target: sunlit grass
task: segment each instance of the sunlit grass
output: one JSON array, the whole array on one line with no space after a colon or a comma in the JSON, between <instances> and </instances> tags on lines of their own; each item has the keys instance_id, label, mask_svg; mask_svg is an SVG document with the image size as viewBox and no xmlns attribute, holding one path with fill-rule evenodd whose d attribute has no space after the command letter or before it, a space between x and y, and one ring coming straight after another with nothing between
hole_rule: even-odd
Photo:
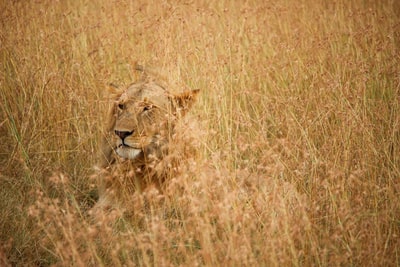
<instances>
[{"instance_id":1,"label":"sunlit grass","mask_svg":"<svg viewBox=\"0 0 400 267\"><path fill-rule=\"evenodd\" d=\"M314 265L399 266L400 204L399 196L400 158L400 31L399 8L396 1L269 1L195 3L148 1L53 2L3 1L0 5L0 215L0 264L24 265L101 266L137 265L306 266ZM136 62L158 68L172 90L201 89L201 94L191 115L202 124L200 158L185 174L173 180L166 195L132 195L135 214L121 219L117 213L94 223L87 213L95 198L93 170L107 104L106 87L110 82L125 85L136 79L134 67Z\"/></svg>"}]
</instances>

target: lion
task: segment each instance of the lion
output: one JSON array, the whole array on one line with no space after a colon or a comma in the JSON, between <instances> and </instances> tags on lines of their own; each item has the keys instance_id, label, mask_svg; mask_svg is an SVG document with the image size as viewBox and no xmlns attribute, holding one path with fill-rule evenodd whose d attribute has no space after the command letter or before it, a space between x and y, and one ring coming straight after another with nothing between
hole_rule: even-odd
<instances>
[{"instance_id":1,"label":"lion","mask_svg":"<svg viewBox=\"0 0 400 267\"><path fill-rule=\"evenodd\" d=\"M158 83L151 79L146 78L129 85L125 90L113 89L111 93L113 102L107 117L108 122L105 131L99 165L101 172L98 190L99 198L94 209L101 209L118 206L122 207L128 203L135 192L141 193L152 188L162 191L165 187L166 181L177 174L180 164L194 153L190 139L181 140L182 133L188 128L184 119L196 100L199 90L187 90L179 94L173 94Z\"/></svg>"}]
</instances>

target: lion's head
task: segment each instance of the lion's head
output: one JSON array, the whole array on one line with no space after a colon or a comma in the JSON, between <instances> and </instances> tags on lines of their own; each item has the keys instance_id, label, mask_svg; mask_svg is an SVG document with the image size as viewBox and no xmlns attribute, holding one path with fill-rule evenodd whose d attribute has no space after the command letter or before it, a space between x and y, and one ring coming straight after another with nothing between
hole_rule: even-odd
<instances>
[{"instance_id":1,"label":"lion's head","mask_svg":"<svg viewBox=\"0 0 400 267\"><path fill-rule=\"evenodd\" d=\"M103 150L103 166L111 164L119 158L129 160L138 164L144 164L155 158L162 158L164 154L170 138L174 131L175 124L191 107L199 90L187 91L178 95L172 94L158 84L153 81L142 81L129 86L124 90L114 92L114 102L109 114L109 120L107 131L108 136L106 146Z\"/></svg>"},{"instance_id":2,"label":"lion's head","mask_svg":"<svg viewBox=\"0 0 400 267\"><path fill-rule=\"evenodd\" d=\"M104 135L101 153L99 180L99 199L92 211L96 212L110 206L119 206L130 201L132 192L142 192L147 189L152 188L162 189L167 179L179 174L178 169L183 167L190 157L197 153L193 150L191 125L193 124L189 117L185 116L188 110L192 107L199 90L188 91L178 94L173 94L152 80L146 79L130 85L125 90L111 89L112 104L108 116L108 120Z\"/></svg>"}]
</instances>

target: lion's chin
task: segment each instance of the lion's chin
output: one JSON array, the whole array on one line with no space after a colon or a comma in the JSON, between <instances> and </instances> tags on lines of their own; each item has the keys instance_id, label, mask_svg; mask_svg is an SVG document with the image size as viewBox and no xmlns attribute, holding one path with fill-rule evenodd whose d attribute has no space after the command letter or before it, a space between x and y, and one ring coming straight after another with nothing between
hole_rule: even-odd
<instances>
[{"instance_id":1,"label":"lion's chin","mask_svg":"<svg viewBox=\"0 0 400 267\"><path fill-rule=\"evenodd\" d=\"M141 153L142 151L143 150L130 147L124 146L120 146L116 149L116 153L122 158L129 159L136 159Z\"/></svg>"}]
</instances>

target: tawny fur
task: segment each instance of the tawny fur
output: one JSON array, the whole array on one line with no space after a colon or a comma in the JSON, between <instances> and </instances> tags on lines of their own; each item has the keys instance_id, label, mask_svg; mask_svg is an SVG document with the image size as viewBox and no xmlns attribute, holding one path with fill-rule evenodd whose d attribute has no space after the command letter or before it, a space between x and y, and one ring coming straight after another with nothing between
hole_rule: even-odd
<instances>
[{"instance_id":1,"label":"tawny fur","mask_svg":"<svg viewBox=\"0 0 400 267\"><path fill-rule=\"evenodd\" d=\"M198 90L189 91L176 95L169 92L152 80L145 80L128 86L125 90L113 90L112 94L113 102L107 117L107 125L103 136L102 147L99 164L99 199L93 210L102 210L115 207L123 208L128 203L135 192L143 192L152 187L162 191L169 180L179 173L182 165L187 163L189 158L193 158L196 153L193 129L193 122L186 114L194 103ZM120 136L129 135L122 140Z\"/></svg>"}]
</instances>

